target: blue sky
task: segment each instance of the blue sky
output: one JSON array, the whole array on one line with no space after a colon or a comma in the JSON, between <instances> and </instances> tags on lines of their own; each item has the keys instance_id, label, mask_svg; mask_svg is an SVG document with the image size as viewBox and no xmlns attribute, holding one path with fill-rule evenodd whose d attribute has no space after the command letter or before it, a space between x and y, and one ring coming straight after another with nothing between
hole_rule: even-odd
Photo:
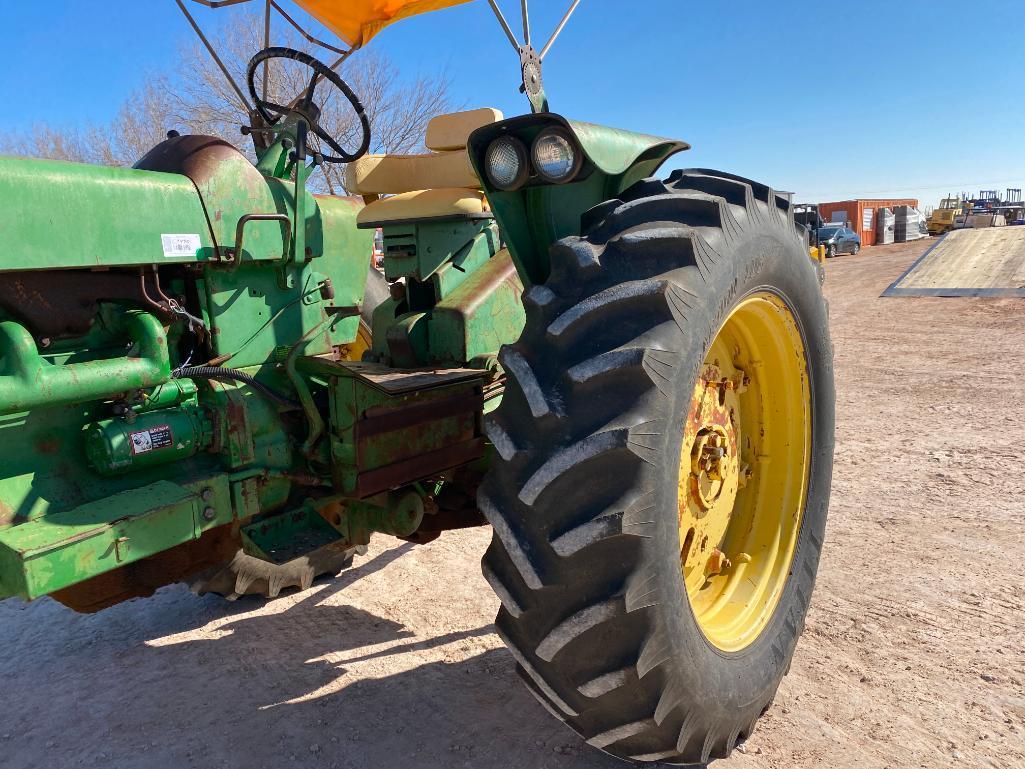
<instances>
[{"instance_id":1,"label":"blue sky","mask_svg":"<svg viewBox=\"0 0 1025 769\"><path fill-rule=\"evenodd\" d=\"M546 85L553 110L574 118L683 139L694 146L670 166L703 166L744 174L812 200L913 195L932 205L947 192L1025 186L1025 86L1022 54L1023 30L1020 0L995 0L978 13L953 0L806 2L651 0L585 0L546 60ZM2 2L0 28L5 29L5 66L0 70L1 130L28 131L34 122L109 121L126 95L148 75L170 69L178 50L192 35L172 0L51 0L47 3ZM388 29L372 42L408 74L445 69L452 78L455 99L470 106L498 106L510 115L526 111L526 101L517 92L517 61L484 0L406 21ZM532 0L535 41L545 38L570 0ZM195 5L196 16L205 24L229 23L236 8L211 12ZM508 16L518 18L516 1L501 0Z\"/></svg>"}]
</instances>

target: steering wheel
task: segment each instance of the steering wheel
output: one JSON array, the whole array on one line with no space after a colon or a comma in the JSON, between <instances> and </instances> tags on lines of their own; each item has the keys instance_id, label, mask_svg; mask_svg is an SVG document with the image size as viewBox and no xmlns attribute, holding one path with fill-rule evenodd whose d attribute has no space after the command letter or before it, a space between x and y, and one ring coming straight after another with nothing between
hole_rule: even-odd
<instances>
[{"instance_id":1,"label":"steering wheel","mask_svg":"<svg viewBox=\"0 0 1025 769\"><path fill-rule=\"evenodd\" d=\"M289 114L299 114L311 129L336 155L322 155L323 161L333 163L350 163L366 154L369 149L371 137L371 127L364 108L359 99L338 73L323 63L306 53L285 47L269 47L256 54L250 61L247 72L248 89L258 111L268 125L273 125ZM358 149L353 153L346 152L332 136L319 125L321 111L313 101L317 84L323 78L342 92L358 116L362 129L362 139ZM255 80L256 71L259 65L273 59L286 59L295 61L308 67L312 72L309 84L304 92L292 106L283 106L264 99L258 95Z\"/></svg>"}]
</instances>

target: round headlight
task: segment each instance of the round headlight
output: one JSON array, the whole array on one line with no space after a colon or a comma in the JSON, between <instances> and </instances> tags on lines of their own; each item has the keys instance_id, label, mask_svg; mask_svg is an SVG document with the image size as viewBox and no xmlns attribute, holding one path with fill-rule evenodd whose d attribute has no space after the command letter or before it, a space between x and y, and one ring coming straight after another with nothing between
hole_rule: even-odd
<instances>
[{"instance_id":1,"label":"round headlight","mask_svg":"<svg viewBox=\"0 0 1025 769\"><path fill-rule=\"evenodd\" d=\"M521 141L513 137L498 137L489 145L485 154L485 169L490 182L497 188L504 191L515 189L525 182L529 174L526 149Z\"/></svg>"},{"instance_id":2,"label":"round headlight","mask_svg":"<svg viewBox=\"0 0 1025 769\"><path fill-rule=\"evenodd\" d=\"M532 154L535 169L546 181L554 183L564 183L573 179L579 170L582 160L581 155L568 133L559 128L549 128L539 134L533 143Z\"/></svg>"}]
</instances>

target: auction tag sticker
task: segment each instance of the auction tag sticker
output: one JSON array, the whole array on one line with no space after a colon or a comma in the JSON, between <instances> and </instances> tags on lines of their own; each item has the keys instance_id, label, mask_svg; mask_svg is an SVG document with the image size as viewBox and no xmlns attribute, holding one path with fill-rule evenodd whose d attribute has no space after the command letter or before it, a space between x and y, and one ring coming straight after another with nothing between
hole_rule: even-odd
<instances>
[{"instance_id":1,"label":"auction tag sticker","mask_svg":"<svg viewBox=\"0 0 1025 769\"><path fill-rule=\"evenodd\" d=\"M131 446L133 455L137 455L168 447L173 445L173 437L171 427L167 425L160 425L141 431L130 433Z\"/></svg>"},{"instance_id":2,"label":"auction tag sticker","mask_svg":"<svg viewBox=\"0 0 1025 769\"><path fill-rule=\"evenodd\" d=\"M201 247L200 235L196 234L161 234L163 252L164 258L181 258L185 257L194 258Z\"/></svg>"}]
</instances>

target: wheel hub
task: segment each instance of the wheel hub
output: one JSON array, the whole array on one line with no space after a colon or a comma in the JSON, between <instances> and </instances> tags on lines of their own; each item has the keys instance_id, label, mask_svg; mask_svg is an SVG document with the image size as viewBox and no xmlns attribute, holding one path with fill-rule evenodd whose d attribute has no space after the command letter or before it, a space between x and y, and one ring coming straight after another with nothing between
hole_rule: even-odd
<instances>
[{"instance_id":1,"label":"wheel hub","mask_svg":"<svg viewBox=\"0 0 1025 769\"><path fill-rule=\"evenodd\" d=\"M737 405L736 398L737 382L725 375L720 365L706 365L696 384L685 431L684 445L691 444L689 456L683 455L681 464L689 461L689 467L681 467L680 480L687 487L680 489L680 509L681 537L684 545L680 555L685 570L697 569L701 574L717 572L714 553L728 528L732 509L740 483L740 465L738 433L735 417Z\"/></svg>"},{"instance_id":2,"label":"wheel hub","mask_svg":"<svg viewBox=\"0 0 1025 769\"><path fill-rule=\"evenodd\" d=\"M710 509L721 496L724 489L729 486L729 481L737 475L736 448L727 433L719 427L704 427L699 433L692 452L691 473L691 490L696 502L704 509Z\"/></svg>"},{"instance_id":3,"label":"wheel hub","mask_svg":"<svg viewBox=\"0 0 1025 769\"><path fill-rule=\"evenodd\" d=\"M714 337L696 381L682 437L678 483L680 563L691 612L708 640L723 651L744 649L762 631L772 616L788 577L801 520L808 476L810 437L810 393L804 343L794 315L779 297L762 291L747 298L732 311Z\"/></svg>"}]
</instances>

